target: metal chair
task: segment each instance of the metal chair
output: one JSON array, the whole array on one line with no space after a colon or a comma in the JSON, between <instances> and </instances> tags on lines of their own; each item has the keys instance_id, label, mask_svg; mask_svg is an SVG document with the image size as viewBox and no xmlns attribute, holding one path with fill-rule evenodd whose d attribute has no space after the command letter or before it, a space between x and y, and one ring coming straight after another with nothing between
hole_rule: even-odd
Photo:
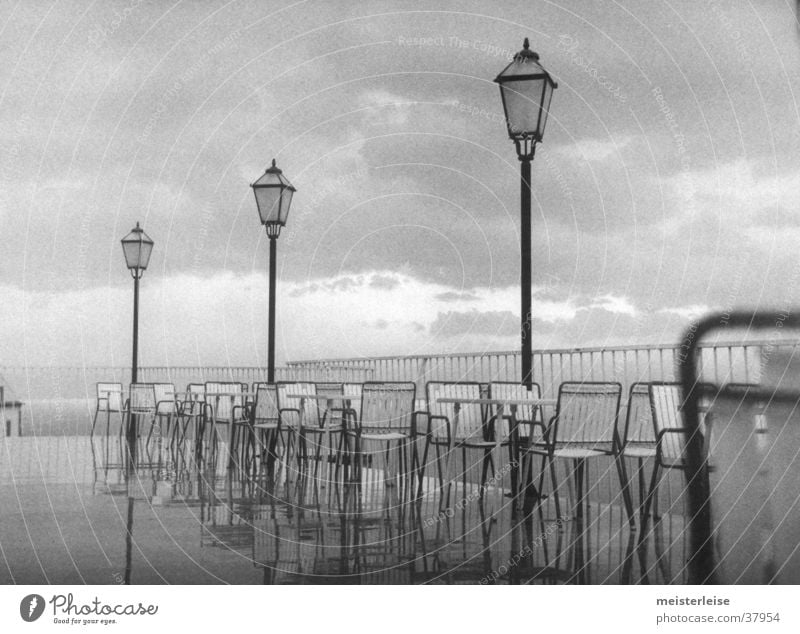
<instances>
[{"instance_id":1,"label":"metal chair","mask_svg":"<svg viewBox=\"0 0 800 634\"><path fill-rule=\"evenodd\" d=\"M179 407L174 384L170 383L153 383L156 401L156 410L150 430L147 441L149 443L155 424L159 423L159 430L161 430L161 423L166 420L166 436L170 437L170 432L174 433L174 429L178 427L177 422L173 429L172 423L179 413Z\"/></svg>"},{"instance_id":2,"label":"metal chair","mask_svg":"<svg viewBox=\"0 0 800 634\"><path fill-rule=\"evenodd\" d=\"M111 413L118 414L120 421L120 432L122 429L122 424L124 416L123 397L123 388L122 383L98 382L96 386L97 400L95 413L93 418L91 434L93 435L98 418L101 413L106 413L106 436L110 431L110 423Z\"/></svg>"},{"instance_id":3,"label":"metal chair","mask_svg":"<svg viewBox=\"0 0 800 634\"><path fill-rule=\"evenodd\" d=\"M344 382L343 385L343 394L350 398L351 407L355 413L356 416L360 418L360 410L363 387L363 383Z\"/></svg>"},{"instance_id":4,"label":"metal chair","mask_svg":"<svg viewBox=\"0 0 800 634\"><path fill-rule=\"evenodd\" d=\"M277 398L281 430L286 432L285 447L285 455L288 460L292 450L294 450L298 465L306 464L308 458L306 436L306 429L317 430L321 428L321 420L317 400L307 399L304 404L305 411L301 413L301 399L297 397L304 394L316 396L316 384L311 382L300 382L282 381L277 383Z\"/></svg>"},{"instance_id":5,"label":"metal chair","mask_svg":"<svg viewBox=\"0 0 800 634\"><path fill-rule=\"evenodd\" d=\"M202 432L204 427L205 407L205 385L201 383L189 383L187 387L182 399L178 399L178 417L181 424L181 436L177 442L183 443L187 436L187 431L190 425L192 426L193 435L192 436L195 442L196 453L199 458L202 447Z\"/></svg>"},{"instance_id":6,"label":"metal chair","mask_svg":"<svg viewBox=\"0 0 800 634\"><path fill-rule=\"evenodd\" d=\"M464 403L457 408L454 403L442 403L438 400L444 398L462 399L466 401L480 399L482 395L480 383L474 382L449 383L444 382L428 382L426 386L427 400L428 426L422 464L424 470L430 445L435 449L440 488L444 488L445 480L449 483L451 478L449 471L451 453L460 449L462 457L462 486L466 489L467 461L467 448L483 449L482 468L480 486L482 495L491 461L491 453L496 443L490 436L485 408L481 404ZM445 452L442 456L441 447L445 447ZM441 458L445 458L443 467Z\"/></svg>"},{"instance_id":7,"label":"metal chair","mask_svg":"<svg viewBox=\"0 0 800 634\"><path fill-rule=\"evenodd\" d=\"M535 455L544 456L538 485L541 492L545 474L545 463L549 464L557 515L561 518L555 462L558 458L572 462L572 473L575 489L574 518L580 522L583 518L585 474L586 461L615 455L615 436L622 386L618 383L584 382L565 382L560 385L555 414L545 429L544 444L529 444L524 457ZM527 469L523 459L523 473ZM620 461L614 460L618 467Z\"/></svg>"},{"instance_id":8,"label":"metal chair","mask_svg":"<svg viewBox=\"0 0 800 634\"><path fill-rule=\"evenodd\" d=\"M624 429L618 435L620 442L618 453L621 460L627 458L637 461L636 478L638 486L638 510L641 521L647 489L645 471L645 461L655 459L657 454L656 443L656 438L650 400L650 384L645 382L637 382L630 385ZM623 491L627 491L626 500L631 500L630 492L630 479L626 477L625 482L622 483ZM635 526L635 514L631 505L628 509L631 526Z\"/></svg>"},{"instance_id":9,"label":"metal chair","mask_svg":"<svg viewBox=\"0 0 800 634\"><path fill-rule=\"evenodd\" d=\"M345 412L345 432L342 438L346 444L353 476L360 479L365 456L364 443L386 443L386 475L384 483L392 487L394 478L390 465L391 455L391 443L396 441L401 467L398 473L401 477L411 472L405 468L408 461L408 447L416 437L416 423L414 409L416 386L410 382L365 382L362 388L362 396L359 417L354 409ZM410 467L413 469L413 456ZM353 442L352 448L348 445Z\"/></svg>"},{"instance_id":10,"label":"metal chair","mask_svg":"<svg viewBox=\"0 0 800 634\"><path fill-rule=\"evenodd\" d=\"M340 436L343 429L343 421L344 409L340 398L345 396L343 383L333 382L316 382L316 395L321 396L328 396L336 399L324 406L320 402L318 409L320 416L320 430L307 429L307 433L320 437L314 440L315 446L315 474L320 462L329 462L335 456L338 461L338 454L335 450L341 443L334 440L334 436Z\"/></svg>"},{"instance_id":11,"label":"metal chair","mask_svg":"<svg viewBox=\"0 0 800 634\"><path fill-rule=\"evenodd\" d=\"M261 456L261 464L265 465L268 473L272 475L277 456L277 447L281 432L280 417L277 399L277 388L275 384L263 383L255 383L255 397L248 410L248 418L250 422L251 440L254 454Z\"/></svg>"},{"instance_id":12,"label":"metal chair","mask_svg":"<svg viewBox=\"0 0 800 634\"><path fill-rule=\"evenodd\" d=\"M682 471L685 467L684 436L686 431L681 411L683 400L679 383L654 382L649 385L649 398L656 443L655 458L649 487L641 517L641 527L640 544L644 541L652 508L654 521L658 521L658 487L665 470L677 469Z\"/></svg>"}]
</instances>

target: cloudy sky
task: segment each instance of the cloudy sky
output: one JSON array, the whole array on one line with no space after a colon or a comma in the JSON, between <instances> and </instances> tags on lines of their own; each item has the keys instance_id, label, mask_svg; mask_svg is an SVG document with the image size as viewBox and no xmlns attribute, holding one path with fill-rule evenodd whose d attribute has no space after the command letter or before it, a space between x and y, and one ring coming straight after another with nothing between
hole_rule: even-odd
<instances>
[{"instance_id":1,"label":"cloudy sky","mask_svg":"<svg viewBox=\"0 0 800 634\"><path fill-rule=\"evenodd\" d=\"M499 94L493 79L526 36L558 83L544 140L533 165L534 343L536 347L672 342L689 319L713 308L784 306L800 293L800 105L800 44L793 3L786 0L569 2L371 1L221 2L83 2L4 0L0 3L0 293L0 365L126 365L129 359L132 286L118 241L139 220L157 245L142 283L141 354L143 364L251 364L265 361L267 243L249 187L274 157L298 190L288 223L279 241L278 359L517 349L519 310L519 163L504 130Z\"/></svg>"}]
</instances>

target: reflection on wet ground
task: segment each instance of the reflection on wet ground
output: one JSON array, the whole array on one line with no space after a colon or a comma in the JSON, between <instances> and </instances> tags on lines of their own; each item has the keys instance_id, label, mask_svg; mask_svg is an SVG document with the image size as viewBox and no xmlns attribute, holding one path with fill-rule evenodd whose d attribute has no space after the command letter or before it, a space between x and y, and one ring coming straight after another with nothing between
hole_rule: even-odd
<instances>
[{"instance_id":1,"label":"reflection on wet ground","mask_svg":"<svg viewBox=\"0 0 800 634\"><path fill-rule=\"evenodd\" d=\"M270 475L255 469L228 468L224 443L198 459L193 442L169 443L155 436L147 445L140 439L136 469L128 469L126 442L113 434L99 437L47 437L6 439L0 447L0 583L173 583L362 584L680 583L686 581L683 500L665 485L662 514L639 547L639 534L628 525L611 461L589 473L592 485L583 513L571 512L573 502L564 483L561 499L563 517L557 517L552 497L516 510L509 494L508 466L498 457L486 489L479 487L482 451L467 459L468 471L442 490L434 478L424 477L420 493L415 478L401 476L388 479L377 464L361 469L360 478L329 461L279 462Z\"/></svg>"}]
</instances>

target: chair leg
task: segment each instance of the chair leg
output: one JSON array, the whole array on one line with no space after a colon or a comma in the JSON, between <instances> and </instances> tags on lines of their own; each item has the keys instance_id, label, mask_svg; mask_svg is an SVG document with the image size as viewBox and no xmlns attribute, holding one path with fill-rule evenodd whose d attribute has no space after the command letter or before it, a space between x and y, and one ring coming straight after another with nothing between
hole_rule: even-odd
<instances>
[{"instance_id":1,"label":"chair leg","mask_svg":"<svg viewBox=\"0 0 800 634\"><path fill-rule=\"evenodd\" d=\"M468 467L467 462L467 450L465 445L462 445L462 496L466 497L467 493L467 471Z\"/></svg>"},{"instance_id":2,"label":"chair leg","mask_svg":"<svg viewBox=\"0 0 800 634\"><path fill-rule=\"evenodd\" d=\"M321 446L322 442L321 439L317 439L318 437L316 433L312 436L316 439L314 443L315 444L314 459L314 478L317 479L319 471L319 466L322 457L321 452Z\"/></svg>"},{"instance_id":3,"label":"chair leg","mask_svg":"<svg viewBox=\"0 0 800 634\"><path fill-rule=\"evenodd\" d=\"M480 496L481 500L484 496L487 482L488 471L489 467L489 462L491 458L491 449L484 449L484 456L483 461L480 488Z\"/></svg>"},{"instance_id":4,"label":"chair leg","mask_svg":"<svg viewBox=\"0 0 800 634\"><path fill-rule=\"evenodd\" d=\"M423 494L423 485L427 463L427 459L430 443L430 438L426 434L425 439L425 443L421 462L418 455L417 460L418 494L417 497L421 498ZM415 442L415 447L414 451L416 455L416 439Z\"/></svg>"},{"instance_id":5,"label":"chair leg","mask_svg":"<svg viewBox=\"0 0 800 634\"><path fill-rule=\"evenodd\" d=\"M339 438L334 473L334 479L338 482L340 467L342 469L345 461L346 447L346 431L342 430L339 434Z\"/></svg>"},{"instance_id":6,"label":"chair leg","mask_svg":"<svg viewBox=\"0 0 800 634\"><path fill-rule=\"evenodd\" d=\"M361 482L361 478L363 477L364 461L363 449L361 435L356 433L354 445L355 447L355 460L356 466L355 473L357 482Z\"/></svg>"},{"instance_id":7,"label":"chair leg","mask_svg":"<svg viewBox=\"0 0 800 634\"><path fill-rule=\"evenodd\" d=\"M518 475L519 471L529 458L529 454L526 452L521 459L515 454L513 441L508 443L509 465L511 466L510 473L510 484L512 497L515 497L519 493L518 488Z\"/></svg>"},{"instance_id":8,"label":"chair leg","mask_svg":"<svg viewBox=\"0 0 800 634\"><path fill-rule=\"evenodd\" d=\"M644 473L644 462L642 458L637 458L637 465L638 470L637 477L638 475L639 500L639 515L641 519L641 514L644 507L646 485Z\"/></svg>"},{"instance_id":9,"label":"chair leg","mask_svg":"<svg viewBox=\"0 0 800 634\"><path fill-rule=\"evenodd\" d=\"M558 481L555 466L555 459L551 454L542 458L549 463L549 467L551 479L551 484L553 488L553 496L555 504L556 514L557 519L561 520L565 519L562 514L560 504L560 498Z\"/></svg>"},{"instance_id":10,"label":"chair leg","mask_svg":"<svg viewBox=\"0 0 800 634\"><path fill-rule=\"evenodd\" d=\"M275 429L267 432L269 439L267 458L267 472L269 477L273 476L274 466L277 460L277 445L280 434L280 429Z\"/></svg>"},{"instance_id":11,"label":"chair leg","mask_svg":"<svg viewBox=\"0 0 800 634\"><path fill-rule=\"evenodd\" d=\"M640 543L644 542L647 533L650 510L654 499L657 495L658 484L661 476L661 470L659 464L656 462L653 469L650 485L644 505L640 522L641 528Z\"/></svg>"},{"instance_id":12,"label":"chair leg","mask_svg":"<svg viewBox=\"0 0 800 634\"><path fill-rule=\"evenodd\" d=\"M635 513L630 488L630 482L625 465L625 460L623 455L616 451L613 458L616 465L622 493L625 510L628 517L628 522L631 530L635 530L636 526L635 517Z\"/></svg>"},{"instance_id":13,"label":"chair leg","mask_svg":"<svg viewBox=\"0 0 800 634\"><path fill-rule=\"evenodd\" d=\"M438 477L439 488L442 489L444 485L444 478L443 471L441 463L440 449L438 444L434 444L435 451L436 457L437 473Z\"/></svg>"}]
</instances>

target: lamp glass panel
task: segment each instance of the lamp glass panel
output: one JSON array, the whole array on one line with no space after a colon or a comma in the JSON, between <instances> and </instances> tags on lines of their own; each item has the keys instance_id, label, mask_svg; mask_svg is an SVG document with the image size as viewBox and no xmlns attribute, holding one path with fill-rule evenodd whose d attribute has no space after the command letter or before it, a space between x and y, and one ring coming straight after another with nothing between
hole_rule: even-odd
<instances>
[{"instance_id":1,"label":"lamp glass panel","mask_svg":"<svg viewBox=\"0 0 800 634\"><path fill-rule=\"evenodd\" d=\"M254 189L258 209L262 224L269 222L280 222L280 212L281 186L267 187L262 187L256 186Z\"/></svg>"},{"instance_id":2,"label":"lamp glass panel","mask_svg":"<svg viewBox=\"0 0 800 634\"><path fill-rule=\"evenodd\" d=\"M292 189L287 187L283 192L280 214L280 224L284 226L287 220L290 209L292 198L294 193Z\"/></svg>"},{"instance_id":3,"label":"lamp glass panel","mask_svg":"<svg viewBox=\"0 0 800 634\"><path fill-rule=\"evenodd\" d=\"M518 81L505 81L501 84L506 118L511 136L536 136L539 131L539 121L540 105L542 101L542 91L547 80L543 77Z\"/></svg>"},{"instance_id":4,"label":"lamp glass panel","mask_svg":"<svg viewBox=\"0 0 800 634\"><path fill-rule=\"evenodd\" d=\"M123 241L122 244L127 268L132 269L138 268L140 260L140 242L137 240L132 240L130 241Z\"/></svg>"},{"instance_id":5,"label":"lamp glass panel","mask_svg":"<svg viewBox=\"0 0 800 634\"><path fill-rule=\"evenodd\" d=\"M153 243L150 241L142 241L140 244L140 251L139 268L143 270L147 268L152 251L153 247Z\"/></svg>"},{"instance_id":6,"label":"lamp glass panel","mask_svg":"<svg viewBox=\"0 0 800 634\"><path fill-rule=\"evenodd\" d=\"M552 83L546 80L544 87L544 97L542 102L543 106L541 116L538 133L539 133L539 141L543 138L548 116L554 88Z\"/></svg>"}]
</instances>

